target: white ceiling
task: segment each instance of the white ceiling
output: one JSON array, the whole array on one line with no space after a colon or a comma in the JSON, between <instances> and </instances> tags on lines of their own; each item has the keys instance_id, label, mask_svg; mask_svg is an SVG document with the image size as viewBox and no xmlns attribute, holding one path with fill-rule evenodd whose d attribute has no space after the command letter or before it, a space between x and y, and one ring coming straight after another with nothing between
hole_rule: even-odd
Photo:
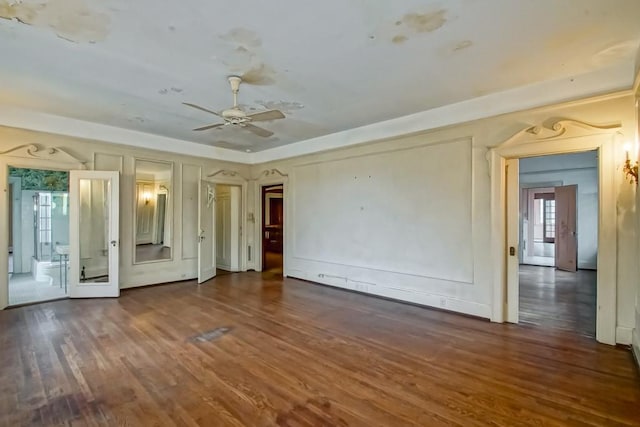
<instances>
[{"instance_id":1,"label":"white ceiling","mask_svg":"<svg viewBox=\"0 0 640 427\"><path fill-rule=\"evenodd\" d=\"M312 3L294 0L241 0L233 1L187 0L169 3L156 0L0 0L0 18L0 37L0 77L3 83L0 105L46 117L52 131L73 134L72 127L95 125L100 132L110 129L123 136L129 130L127 142L153 147L155 134L159 145L221 156L228 150L214 150L210 146L257 152L400 117L475 100L548 82L543 103L630 87L633 82L635 59L640 41L640 0L425 0L419 1L327 0ZM227 77L231 73L245 76L238 99L248 111L279 107L288 118L259 124L275 133L271 138L261 138L239 128L195 132L190 129L219 121L218 117L181 105L186 101L219 111L233 104ZM37 128L33 119L20 121L0 113L0 124ZM529 105L524 97L512 97L507 109L515 110Z\"/></svg>"}]
</instances>

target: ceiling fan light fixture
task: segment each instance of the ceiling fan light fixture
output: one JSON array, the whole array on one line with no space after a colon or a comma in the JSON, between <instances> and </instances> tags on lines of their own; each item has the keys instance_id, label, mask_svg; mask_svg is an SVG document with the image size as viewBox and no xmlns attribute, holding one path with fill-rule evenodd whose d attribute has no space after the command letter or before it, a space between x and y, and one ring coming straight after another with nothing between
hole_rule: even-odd
<instances>
[{"instance_id":1,"label":"ceiling fan light fixture","mask_svg":"<svg viewBox=\"0 0 640 427\"><path fill-rule=\"evenodd\" d=\"M234 93L236 93L239 91L239 87L242 80L240 76L235 75L231 75L227 77L230 84L231 88Z\"/></svg>"}]
</instances>

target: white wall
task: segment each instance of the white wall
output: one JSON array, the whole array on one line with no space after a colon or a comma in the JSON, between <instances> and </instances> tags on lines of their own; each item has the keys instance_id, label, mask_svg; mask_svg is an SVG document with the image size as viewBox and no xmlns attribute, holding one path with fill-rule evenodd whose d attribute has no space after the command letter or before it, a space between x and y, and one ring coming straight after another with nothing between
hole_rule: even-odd
<instances>
[{"instance_id":1,"label":"white wall","mask_svg":"<svg viewBox=\"0 0 640 427\"><path fill-rule=\"evenodd\" d=\"M552 182L561 185L577 185L577 210L578 268L587 269L597 269L598 195L598 180L597 155L595 151L582 153L525 158L520 160L520 185L529 188L534 184L542 186Z\"/></svg>"},{"instance_id":2,"label":"white wall","mask_svg":"<svg viewBox=\"0 0 640 427\"><path fill-rule=\"evenodd\" d=\"M620 131L626 135L635 134L633 96L628 95L595 100L587 100L490 118L415 135L410 135L332 151L272 162L254 166L251 170L257 185L285 181L285 275L330 285L452 310L487 318L491 317L494 277L503 273L494 270L492 256L491 180L487 154L490 147L497 146L527 126L552 122L560 118L568 118L594 124L621 123ZM627 183L619 167L625 157L621 145L614 147L616 164L606 165L606 170L616 169L614 195L617 208L617 240L616 287L617 306L609 308L616 313L618 342L630 342L630 332L635 322L636 279L634 273L636 259L634 187ZM584 200L596 196L591 187L585 189ZM592 255L580 259L586 267L594 261ZM255 224L253 241L259 242L259 224ZM557 142L571 148L571 140ZM582 243L593 248L593 242L586 239ZM586 218L581 222L589 224L593 218Z\"/></svg>"}]
</instances>

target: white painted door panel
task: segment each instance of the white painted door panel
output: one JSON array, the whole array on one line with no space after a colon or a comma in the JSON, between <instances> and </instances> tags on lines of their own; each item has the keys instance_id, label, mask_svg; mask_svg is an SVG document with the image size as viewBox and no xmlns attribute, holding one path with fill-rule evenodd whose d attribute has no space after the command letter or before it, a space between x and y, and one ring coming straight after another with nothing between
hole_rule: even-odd
<instances>
[{"instance_id":1,"label":"white painted door panel","mask_svg":"<svg viewBox=\"0 0 640 427\"><path fill-rule=\"evenodd\" d=\"M216 276L216 251L215 228L215 184L205 181L200 181L198 195L199 193L198 207L199 205L198 224L199 233L198 238L198 283L202 283Z\"/></svg>"},{"instance_id":2,"label":"white painted door panel","mask_svg":"<svg viewBox=\"0 0 640 427\"><path fill-rule=\"evenodd\" d=\"M513 323L518 323L519 311L519 222L519 216L520 212L519 205L519 159L512 159L506 161L506 197L507 205L506 209L507 225L507 253L505 254L507 267L507 321Z\"/></svg>"},{"instance_id":3,"label":"white painted door panel","mask_svg":"<svg viewBox=\"0 0 640 427\"><path fill-rule=\"evenodd\" d=\"M68 253L69 271L69 297L74 298L103 297L119 297L119 171L70 171L69 185L70 201L70 244ZM62 257L68 256L62 253Z\"/></svg>"}]
</instances>

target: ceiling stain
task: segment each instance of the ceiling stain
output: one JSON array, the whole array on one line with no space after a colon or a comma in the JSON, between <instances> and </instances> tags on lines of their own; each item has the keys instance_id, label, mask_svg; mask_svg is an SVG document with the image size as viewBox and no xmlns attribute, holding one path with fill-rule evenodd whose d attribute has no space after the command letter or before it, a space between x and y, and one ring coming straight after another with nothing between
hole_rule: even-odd
<instances>
[{"instance_id":1,"label":"ceiling stain","mask_svg":"<svg viewBox=\"0 0 640 427\"><path fill-rule=\"evenodd\" d=\"M408 37L404 35L397 35L393 37L391 41L395 44L401 44L408 40Z\"/></svg>"},{"instance_id":2,"label":"ceiling stain","mask_svg":"<svg viewBox=\"0 0 640 427\"><path fill-rule=\"evenodd\" d=\"M176 93L180 93L183 92L183 88L171 87L169 89L165 88L163 88L159 90L158 91L159 94L164 95L168 94L170 92Z\"/></svg>"},{"instance_id":3,"label":"ceiling stain","mask_svg":"<svg viewBox=\"0 0 640 427\"><path fill-rule=\"evenodd\" d=\"M241 76L243 83L255 85L271 85L276 82L275 78L277 73L273 68L266 64L262 63L258 63L250 68L250 69L244 72Z\"/></svg>"},{"instance_id":4,"label":"ceiling stain","mask_svg":"<svg viewBox=\"0 0 640 427\"><path fill-rule=\"evenodd\" d=\"M474 43L470 40L465 40L456 44L452 51L456 52L457 51L463 50L472 46L473 44Z\"/></svg>"},{"instance_id":5,"label":"ceiling stain","mask_svg":"<svg viewBox=\"0 0 640 427\"><path fill-rule=\"evenodd\" d=\"M233 46L231 51L221 60L229 69L232 72L240 75L244 83L254 85L271 85L276 83L277 72L269 65L264 63L260 58L258 52L263 42L255 32L242 28L235 28L220 36L220 39L230 43Z\"/></svg>"},{"instance_id":6,"label":"ceiling stain","mask_svg":"<svg viewBox=\"0 0 640 427\"><path fill-rule=\"evenodd\" d=\"M634 40L628 40L626 41L612 44L596 53L591 59L592 62L596 64L600 64L604 65L616 62L633 55L637 48L637 42Z\"/></svg>"},{"instance_id":7,"label":"ceiling stain","mask_svg":"<svg viewBox=\"0 0 640 427\"><path fill-rule=\"evenodd\" d=\"M440 28L445 24L446 20L445 16L446 10L442 9L437 11L422 14L418 13L409 13L404 15L401 20L402 24L415 33L421 33L432 32Z\"/></svg>"},{"instance_id":8,"label":"ceiling stain","mask_svg":"<svg viewBox=\"0 0 640 427\"><path fill-rule=\"evenodd\" d=\"M93 43L104 40L108 34L110 19L108 15L103 13L92 11L85 0L51 0L47 2L21 2L9 0L0 0L0 18L13 19L21 23L35 27L52 29L60 38L77 43Z\"/></svg>"},{"instance_id":9,"label":"ceiling stain","mask_svg":"<svg viewBox=\"0 0 640 427\"><path fill-rule=\"evenodd\" d=\"M268 101L258 100L254 102L269 110L279 110L287 114L292 114L293 111L303 109L304 105L298 102L281 101Z\"/></svg>"},{"instance_id":10,"label":"ceiling stain","mask_svg":"<svg viewBox=\"0 0 640 427\"><path fill-rule=\"evenodd\" d=\"M255 32L247 29L241 28L234 28L225 34L220 36L222 40L234 43L247 49L261 47L262 41Z\"/></svg>"},{"instance_id":11,"label":"ceiling stain","mask_svg":"<svg viewBox=\"0 0 640 427\"><path fill-rule=\"evenodd\" d=\"M435 31L442 27L447 21L446 14L447 12L444 8L439 10L422 13L414 12L405 14L402 18L387 23L378 28L376 32L383 34L383 39L388 40L397 45L402 44L409 40L411 35L423 34Z\"/></svg>"}]
</instances>

